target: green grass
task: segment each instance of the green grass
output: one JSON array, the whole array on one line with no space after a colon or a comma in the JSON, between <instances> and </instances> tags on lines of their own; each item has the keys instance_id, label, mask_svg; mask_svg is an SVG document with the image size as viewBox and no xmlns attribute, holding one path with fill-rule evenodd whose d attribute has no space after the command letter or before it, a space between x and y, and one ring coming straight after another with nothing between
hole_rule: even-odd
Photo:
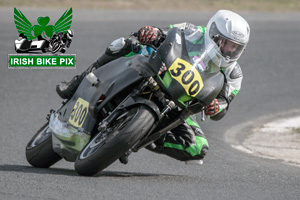
<instances>
[{"instance_id":1,"label":"green grass","mask_svg":"<svg viewBox=\"0 0 300 200\"><path fill-rule=\"evenodd\" d=\"M189 10L194 11L213 11L221 9L237 10L250 11L258 11L291 12L300 12L300 0L72 0L52 0L48 1L32 0L0 0L0 7L38 7L51 7L55 8L60 7L72 7L78 9L82 8L87 9L119 9L134 10L138 9L147 10L178 10L185 11Z\"/></svg>"}]
</instances>

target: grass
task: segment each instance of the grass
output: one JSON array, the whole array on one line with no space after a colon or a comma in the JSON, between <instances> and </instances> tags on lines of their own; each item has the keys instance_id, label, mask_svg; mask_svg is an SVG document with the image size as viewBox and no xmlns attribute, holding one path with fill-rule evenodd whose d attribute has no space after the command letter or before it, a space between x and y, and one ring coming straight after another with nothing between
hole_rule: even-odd
<instances>
[{"instance_id":1,"label":"grass","mask_svg":"<svg viewBox=\"0 0 300 200\"><path fill-rule=\"evenodd\" d=\"M300 12L300 0L150 0L82 0L52 0L48 1L32 0L0 0L0 7L33 7L37 8L42 7L51 7L55 8L60 7L72 7L78 9L82 8L87 9L117 9L134 10L138 9L145 10L179 10L184 11L188 10L195 11L213 11L221 9L237 10L250 11L255 11L294 12Z\"/></svg>"}]
</instances>

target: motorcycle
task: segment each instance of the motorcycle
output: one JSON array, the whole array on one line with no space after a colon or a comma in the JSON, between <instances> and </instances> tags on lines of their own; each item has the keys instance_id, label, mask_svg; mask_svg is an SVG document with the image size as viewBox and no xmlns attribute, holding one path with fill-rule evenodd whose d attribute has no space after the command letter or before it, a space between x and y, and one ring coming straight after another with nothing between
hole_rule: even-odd
<instances>
[{"instance_id":1,"label":"motorcycle","mask_svg":"<svg viewBox=\"0 0 300 200\"><path fill-rule=\"evenodd\" d=\"M26 147L26 159L33 167L47 168L63 158L67 161L75 162L75 170L79 175L88 176L94 175L106 168L117 160L150 145L168 131L184 122L189 116L203 111L205 106L209 104L217 95L223 86L224 76L220 71L221 55L215 43L206 44L192 60L188 50L192 44L186 42L184 32L177 28L172 28L168 33L163 43L148 56L138 54L129 58L123 57L108 63L87 75L81 83L71 99L63 101L62 105L57 110L51 110L48 116L48 122L35 134ZM168 116L171 111L178 113L176 117Z\"/></svg>"},{"instance_id":2,"label":"motorcycle","mask_svg":"<svg viewBox=\"0 0 300 200\"><path fill-rule=\"evenodd\" d=\"M66 33L61 32L61 33L56 34L50 39L49 44L49 49L48 47L47 51L52 53L54 54L58 52L64 53L66 52L66 48L70 48L69 47L72 41L70 36L69 38Z\"/></svg>"}]
</instances>

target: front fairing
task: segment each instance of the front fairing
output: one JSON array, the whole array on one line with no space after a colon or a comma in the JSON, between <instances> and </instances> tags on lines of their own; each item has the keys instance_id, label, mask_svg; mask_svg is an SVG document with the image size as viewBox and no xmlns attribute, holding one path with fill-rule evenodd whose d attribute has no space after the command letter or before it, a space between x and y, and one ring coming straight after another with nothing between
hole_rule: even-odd
<instances>
[{"instance_id":1,"label":"front fairing","mask_svg":"<svg viewBox=\"0 0 300 200\"><path fill-rule=\"evenodd\" d=\"M149 59L140 55L128 58L121 58L111 62L92 72L98 79L98 84L92 84L87 77L83 79L72 98L67 101L57 112L51 114L49 126L52 133L53 133L52 142L54 151L60 155L65 159L69 161L75 161L77 155L89 141L92 136L92 132L96 130L95 126L99 120L98 116L104 105L108 104L111 99L117 96L120 92L126 88L134 87L137 84L142 80L148 77L155 76L155 70L148 63ZM101 96L105 96L105 99L101 99Z\"/></svg>"},{"instance_id":2,"label":"front fairing","mask_svg":"<svg viewBox=\"0 0 300 200\"><path fill-rule=\"evenodd\" d=\"M77 128L83 128L87 132L91 133L96 123L99 112L102 108L105 105L113 98L118 95L121 91L134 86L144 79L155 75L155 74L148 65L148 58L140 55L127 58L124 57L110 62L94 71L93 74L98 78L99 82L95 85L90 83L87 78L84 78L73 96L60 110L61 116L58 117L64 122L67 122ZM105 100L100 100L101 96L105 96Z\"/></svg>"},{"instance_id":3,"label":"front fairing","mask_svg":"<svg viewBox=\"0 0 300 200\"><path fill-rule=\"evenodd\" d=\"M70 161L74 162L78 154L89 141L91 136L87 133L85 133L83 129L79 129L69 125L69 124L64 122L59 119L59 117L58 113L52 113L50 117L49 124L49 128L53 135L52 136L52 142L53 150L58 154L68 161Z\"/></svg>"},{"instance_id":4,"label":"front fairing","mask_svg":"<svg viewBox=\"0 0 300 200\"><path fill-rule=\"evenodd\" d=\"M185 102L193 99L197 99L205 104L216 96L223 84L223 77L220 72L220 68L221 58L219 50L213 43L209 44L203 44L202 48L200 48L198 52L193 52L193 55L189 55L188 49L192 49L193 43L185 40L184 32L176 28L174 28L169 31L166 39L162 45L157 50L157 54L166 66L167 70L163 76L158 78L161 85L175 103L181 107L186 107Z\"/></svg>"}]
</instances>

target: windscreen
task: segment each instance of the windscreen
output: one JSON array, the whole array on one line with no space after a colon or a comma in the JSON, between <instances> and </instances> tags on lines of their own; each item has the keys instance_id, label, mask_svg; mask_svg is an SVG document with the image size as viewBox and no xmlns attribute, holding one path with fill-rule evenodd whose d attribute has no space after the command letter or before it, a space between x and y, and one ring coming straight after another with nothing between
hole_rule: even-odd
<instances>
[{"instance_id":1,"label":"windscreen","mask_svg":"<svg viewBox=\"0 0 300 200\"><path fill-rule=\"evenodd\" d=\"M219 71L220 70L221 60L222 56L218 46L213 42L211 42L211 40L202 46L205 46L197 53L194 52L194 53L191 58L191 59L193 62L193 67L198 69L200 72L207 73L215 73ZM187 48L188 49L192 48L190 46L195 44L193 44L188 42L187 44L186 42Z\"/></svg>"}]
</instances>

